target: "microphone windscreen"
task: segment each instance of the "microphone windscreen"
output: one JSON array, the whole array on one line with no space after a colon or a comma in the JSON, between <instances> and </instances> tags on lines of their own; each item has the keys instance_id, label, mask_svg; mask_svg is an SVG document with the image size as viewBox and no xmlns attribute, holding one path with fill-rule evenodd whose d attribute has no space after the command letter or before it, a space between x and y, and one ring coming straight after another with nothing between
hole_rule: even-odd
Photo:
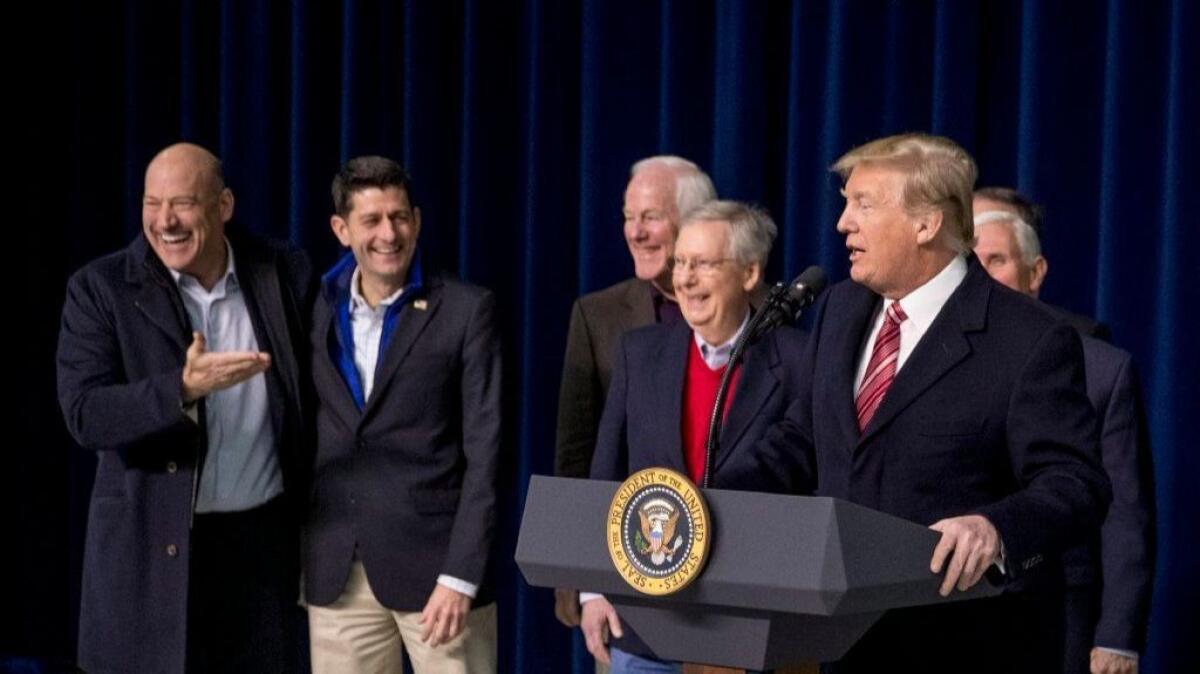
<instances>
[{"instance_id":1,"label":"microphone windscreen","mask_svg":"<svg viewBox=\"0 0 1200 674\"><path fill-rule=\"evenodd\" d=\"M807 268L795 279L791 285L791 291L793 295L801 292L814 298L823 291L827 283L826 275L820 267L814 265Z\"/></svg>"}]
</instances>

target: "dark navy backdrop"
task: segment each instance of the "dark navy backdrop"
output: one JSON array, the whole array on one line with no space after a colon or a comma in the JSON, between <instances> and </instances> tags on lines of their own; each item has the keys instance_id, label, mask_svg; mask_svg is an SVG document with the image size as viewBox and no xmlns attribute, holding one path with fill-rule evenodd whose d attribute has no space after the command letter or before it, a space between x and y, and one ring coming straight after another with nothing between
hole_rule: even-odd
<instances>
[{"instance_id":1,"label":"dark navy backdrop","mask_svg":"<svg viewBox=\"0 0 1200 674\"><path fill-rule=\"evenodd\" d=\"M690 157L710 171L722 196L760 202L776 216L782 230L769 277L789 277L813 262L842 279L847 268L835 224L841 200L826 168L841 152L872 137L911 129L949 134L977 156L983 184L1013 184L1046 204L1045 248L1052 263L1045 299L1104 320L1142 367L1154 444L1160 519L1159 580L1145 672L1177 672L1185 660L1197 596L1198 443L1186 425L1198 412L1194 335L1200 303L1194 258L1198 240L1197 4L1189 0L1088 2L835 2L537 0L386 3L173 0L158 2L28 4L6 22L11 231L19 234L10 254L20 259L9 293L17 298L9 331L16 395L6 456L5 523L2 654L71 659L82 535L93 461L65 436L53 396L53 350L66 276L86 260L121 246L138 232L142 171L155 150L182 137L207 145L224 157L241 223L306 246L323 266L336 254L328 226L330 177L343 159L366 152L397 156L415 174L429 261L498 291L504 319L508 413L500 564L502 669L514 672L588 671L578 645L553 619L550 593L526 586L509 560L528 476L551 472L557 387L571 299L630 275L618 214L628 165L638 157L667 151Z\"/></svg>"}]
</instances>

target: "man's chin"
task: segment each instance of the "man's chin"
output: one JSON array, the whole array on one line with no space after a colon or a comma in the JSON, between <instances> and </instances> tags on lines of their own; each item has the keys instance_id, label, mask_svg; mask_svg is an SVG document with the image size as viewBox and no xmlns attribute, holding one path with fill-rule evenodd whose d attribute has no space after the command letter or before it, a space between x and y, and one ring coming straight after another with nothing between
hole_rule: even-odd
<instances>
[{"instance_id":1,"label":"man's chin","mask_svg":"<svg viewBox=\"0 0 1200 674\"><path fill-rule=\"evenodd\" d=\"M178 251L171 251L155 250L156 254L166 267L177 272L185 274L192 274L195 261L195 256L192 252Z\"/></svg>"},{"instance_id":2,"label":"man's chin","mask_svg":"<svg viewBox=\"0 0 1200 674\"><path fill-rule=\"evenodd\" d=\"M641 280L653 282L658 280L664 275L665 269L665 265L661 264L648 264L635 266L635 274Z\"/></svg>"},{"instance_id":3,"label":"man's chin","mask_svg":"<svg viewBox=\"0 0 1200 674\"><path fill-rule=\"evenodd\" d=\"M404 283L408 271L407 267L401 268L390 267L385 269L374 268L370 270L370 276L381 283L391 286L398 287Z\"/></svg>"}]
</instances>

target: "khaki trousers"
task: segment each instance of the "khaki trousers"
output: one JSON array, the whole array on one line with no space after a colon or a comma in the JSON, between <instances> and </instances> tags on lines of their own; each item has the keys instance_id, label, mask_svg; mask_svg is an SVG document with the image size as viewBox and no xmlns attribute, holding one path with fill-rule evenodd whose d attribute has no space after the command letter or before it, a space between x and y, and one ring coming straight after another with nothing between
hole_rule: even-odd
<instances>
[{"instance_id":1,"label":"khaki trousers","mask_svg":"<svg viewBox=\"0 0 1200 674\"><path fill-rule=\"evenodd\" d=\"M328 606L308 606L313 674L369 673L374 674L402 674L404 654L407 650L416 674L490 674L496 671L497 661L496 607L494 603L470 611L463 632L449 642L433 648L421 642L420 612L395 612L379 603L372 592L362 564L355 561L343 592L336 602Z\"/></svg>"}]
</instances>

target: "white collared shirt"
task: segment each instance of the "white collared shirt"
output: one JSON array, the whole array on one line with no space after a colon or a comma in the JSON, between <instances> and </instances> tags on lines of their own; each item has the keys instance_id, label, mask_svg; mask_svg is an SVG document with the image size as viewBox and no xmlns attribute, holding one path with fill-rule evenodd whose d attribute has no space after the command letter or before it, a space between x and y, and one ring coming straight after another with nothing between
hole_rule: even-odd
<instances>
[{"instance_id":1,"label":"white collared shirt","mask_svg":"<svg viewBox=\"0 0 1200 674\"><path fill-rule=\"evenodd\" d=\"M750 316L748 310L740 325L731 338L719 345L713 346L703 339L698 331L693 331L694 340L699 348L702 358L711 371L717 370L725 366L728 362L735 344L747 326Z\"/></svg>"},{"instance_id":2,"label":"white collared shirt","mask_svg":"<svg viewBox=\"0 0 1200 674\"><path fill-rule=\"evenodd\" d=\"M282 473L274 445L274 431L270 416L265 373L260 373L239 384L205 395L205 418L207 449L197 488L195 508L196 513L244 511L261 505L283 492ZM204 335L208 352L260 351L243 293L238 280L231 246L226 239L227 270L209 291L193 276L168 269L178 287L193 330Z\"/></svg>"},{"instance_id":3,"label":"white collared shirt","mask_svg":"<svg viewBox=\"0 0 1200 674\"><path fill-rule=\"evenodd\" d=\"M375 373L378 361L384 321L388 309L400 299L405 291L404 286L382 300L373 309L367 302L362 294L360 286L361 270L356 266L351 278L349 307L354 346L354 361L362 384L364 401L369 400L373 389ZM479 592L476 584L442 573L437 579L437 583L472 598Z\"/></svg>"},{"instance_id":4,"label":"white collared shirt","mask_svg":"<svg viewBox=\"0 0 1200 674\"><path fill-rule=\"evenodd\" d=\"M389 307L399 300L406 288L402 287L381 301L373 308L367 303L360 289L360 269L356 267L351 278L349 307L354 347L354 361L363 389L363 398L364 402L370 399L378 360L384 320Z\"/></svg>"},{"instance_id":5,"label":"white collared shirt","mask_svg":"<svg viewBox=\"0 0 1200 674\"><path fill-rule=\"evenodd\" d=\"M897 374L938 315L945 304L967 275L967 265L964 256L956 256L944 269L931 279L898 301L907 317L900 325L900 341L896 367ZM853 389L856 393L861 385L877 337L882 327L887 310L894 301L885 298L873 320L867 339L860 354Z\"/></svg>"}]
</instances>

